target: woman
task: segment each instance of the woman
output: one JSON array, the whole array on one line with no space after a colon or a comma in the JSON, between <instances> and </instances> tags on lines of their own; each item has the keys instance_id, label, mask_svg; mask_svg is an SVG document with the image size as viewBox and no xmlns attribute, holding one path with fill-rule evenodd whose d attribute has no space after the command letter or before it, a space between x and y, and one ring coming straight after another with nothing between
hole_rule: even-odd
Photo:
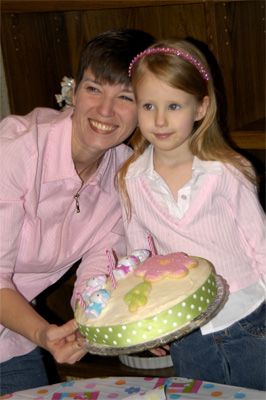
<instances>
[{"instance_id":1,"label":"woman","mask_svg":"<svg viewBox=\"0 0 266 400\"><path fill-rule=\"evenodd\" d=\"M37 314L29 303L41 292L60 278L75 262L81 258L76 287L84 287L89 276L104 271L107 265L106 250L114 248L120 257L125 251L118 195L113 185L113 179L118 167L131 155L131 150L121 143L133 132L137 123L136 105L127 72L128 65L134 55L152 43L152 37L144 32L120 29L108 31L99 35L87 44L83 51L75 81L73 99L74 108L68 109L62 113L49 109L36 109L26 116L10 116L1 122L1 170L0 197L1 237L0 241L1 313L1 365L1 395L15 391L48 384L38 347L48 350L58 362L75 363L85 354L75 342L74 333L76 326L74 319L60 327L50 324Z\"/></svg>"}]
</instances>

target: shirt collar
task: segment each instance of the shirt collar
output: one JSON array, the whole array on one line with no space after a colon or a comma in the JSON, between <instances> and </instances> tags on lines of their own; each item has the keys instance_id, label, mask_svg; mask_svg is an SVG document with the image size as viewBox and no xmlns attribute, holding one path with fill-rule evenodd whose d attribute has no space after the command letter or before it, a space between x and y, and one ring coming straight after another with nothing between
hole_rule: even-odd
<instances>
[{"instance_id":1,"label":"shirt collar","mask_svg":"<svg viewBox=\"0 0 266 400\"><path fill-rule=\"evenodd\" d=\"M210 174L219 175L223 173L221 162L217 161L208 161L199 159L197 156L194 156L194 158L192 168L192 174L194 171L198 171L203 173Z\"/></svg>"},{"instance_id":2,"label":"shirt collar","mask_svg":"<svg viewBox=\"0 0 266 400\"><path fill-rule=\"evenodd\" d=\"M81 182L80 178L77 173L75 167L72 157L71 143L72 135L72 123L73 107L63 112L51 123L48 135L47 150L44 161L44 182L49 182L66 179L72 179L76 181ZM103 179L106 170L110 164L112 156L112 148L105 153L105 154L99 167L86 184L94 185L98 185L103 191L108 192L111 190L108 183Z\"/></svg>"},{"instance_id":3,"label":"shirt collar","mask_svg":"<svg viewBox=\"0 0 266 400\"><path fill-rule=\"evenodd\" d=\"M152 179L156 179L158 175L154 169L153 164L153 145L149 145L145 150L143 154L139 156L137 160L129 166L126 177L126 179L136 178L142 176L146 176ZM194 158L192 168L192 174L194 175L199 173L212 174L218 175L223 173L221 163L218 161L207 161L199 159L196 155Z\"/></svg>"},{"instance_id":4,"label":"shirt collar","mask_svg":"<svg viewBox=\"0 0 266 400\"><path fill-rule=\"evenodd\" d=\"M145 150L142 155L140 155L136 161L130 165L127 172L126 179L136 178L137 177L145 175L150 176L154 175L153 158L153 145L149 145Z\"/></svg>"},{"instance_id":5,"label":"shirt collar","mask_svg":"<svg viewBox=\"0 0 266 400\"><path fill-rule=\"evenodd\" d=\"M72 121L73 109L71 108L63 112L50 123L50 126L46 127L48 131L48 136L46 148L46 152L43 166L45 170L44 177L44 182L50 182L63 179L71 178L77 180L79 179L75 169L72 157L71 148L72 126Z\"/></svg>"}]
</instances>

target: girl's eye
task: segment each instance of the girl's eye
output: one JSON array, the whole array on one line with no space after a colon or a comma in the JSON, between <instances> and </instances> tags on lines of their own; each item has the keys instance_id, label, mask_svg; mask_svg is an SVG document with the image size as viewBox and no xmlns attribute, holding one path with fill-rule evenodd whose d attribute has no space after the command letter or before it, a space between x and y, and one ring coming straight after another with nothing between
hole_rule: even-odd
<instances>
[{"instance_id":1,"label":"girl's eye","mask_svg":"<svg viewBox=\"0 0 266 400\"><path fill-rule=\"evenodd\" d=\"M145 104L143 107L147 110L153 110L154 108L155 107L151 104Z\"/></svg>"},{"instance_id":2,"label":"girl's eye","mask_svg":"<svg viewBox=\"0 0 266 400\"><path fill-rule=\"evenodd\" d=\"M170 110L177 110L181 107L179 105L175 104L170 104L169 107Z\"/></svg>"}]
</instances>

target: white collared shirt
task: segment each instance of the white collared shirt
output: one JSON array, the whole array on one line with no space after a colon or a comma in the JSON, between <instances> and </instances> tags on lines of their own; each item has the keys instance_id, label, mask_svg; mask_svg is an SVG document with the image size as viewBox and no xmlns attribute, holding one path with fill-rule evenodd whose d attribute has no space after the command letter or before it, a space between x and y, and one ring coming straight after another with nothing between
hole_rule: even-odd
<instances>
[{"instance_id":1,"label":"white collared shirt","mask_svg":"<svg viewBox=\"0 0 266 400\"><path fill-rule=\"evenodd\" d=\"M134 176L135 177L142 175L146 175L149 181L149 186L160 205L168 211L172 215L180 219L181 219L196 196L204 181L208 173L209 174L223 174L220 162L212 161L203 161L195 156L193 161L192 170L192 177L178 192L176 201L168 186L161 176L154 170L153 163L153 146L151 145L145 150L145 154L142 155L138 163L134 163L130 168L127 175L127 179Z\"/></svg>"}]
</instances>

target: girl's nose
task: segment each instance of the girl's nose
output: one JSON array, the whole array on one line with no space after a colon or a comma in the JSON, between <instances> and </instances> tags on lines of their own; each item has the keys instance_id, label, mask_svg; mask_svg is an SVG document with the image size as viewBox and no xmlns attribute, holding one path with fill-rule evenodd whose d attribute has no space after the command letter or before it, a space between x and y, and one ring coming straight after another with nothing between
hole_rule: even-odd
<instances>
[{"instance_id":1,"label":"girl's nose","mask_svg":"<svg viewBox=\"0 0 266 400\"><path fill-rule=\"evenodd\" d=\"M97 107L97 110L100 115L104 117L111 117L115 114L114 107L114 100L106 96L103 96Z\"/></svg>"},{"instance_id":2,"label":"girl's nose","mask_svg":"<svg viewBox=\"0 0 266 400\"><path fill-rule=\"evenodd\" d=\"M167 125L167 119L164 112L158 111L157 110L155 117L155 125L159 127L163 127Z\"/></svg>"}]
</instances>

